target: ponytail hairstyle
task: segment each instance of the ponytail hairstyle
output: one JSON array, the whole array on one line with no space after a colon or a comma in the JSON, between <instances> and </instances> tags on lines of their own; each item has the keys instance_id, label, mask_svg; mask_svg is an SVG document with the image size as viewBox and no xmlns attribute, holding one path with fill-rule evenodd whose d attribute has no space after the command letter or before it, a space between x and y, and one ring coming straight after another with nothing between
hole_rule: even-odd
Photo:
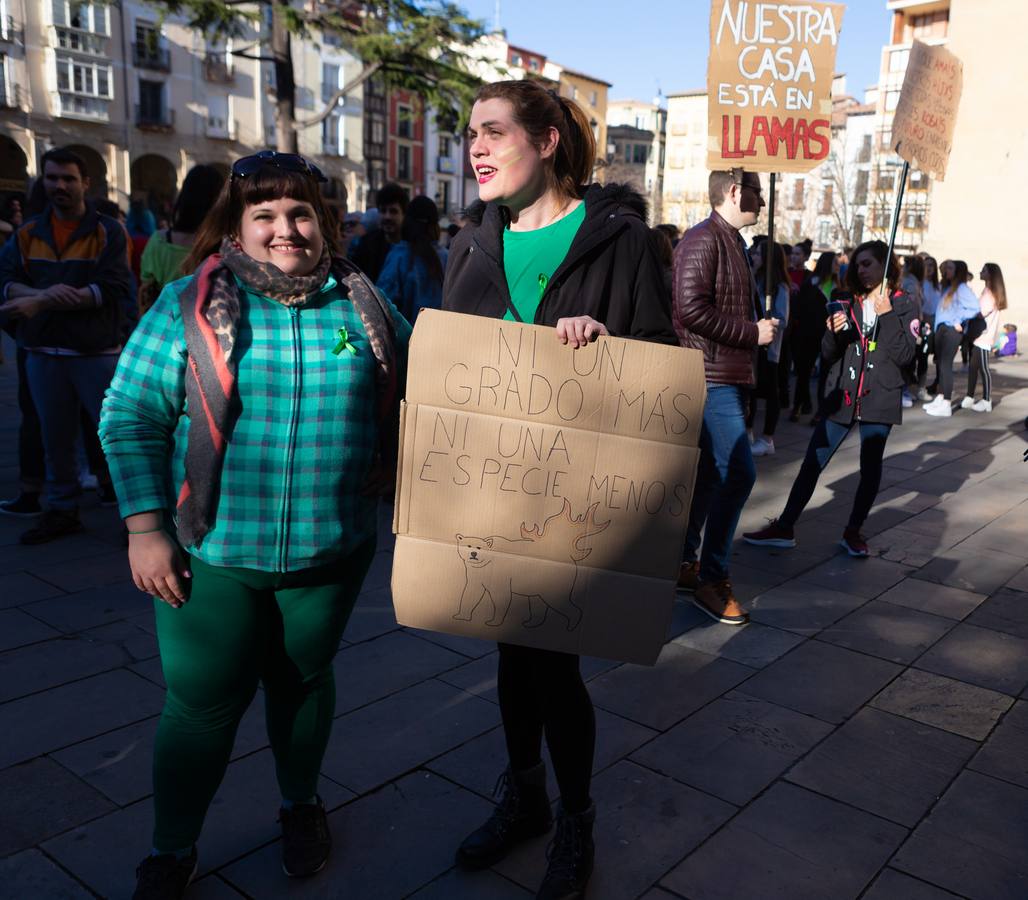
<instances>
[{"instance_id":1,"label":"ponytail hairstyle","mask_svg":"<svg viewBox=\"0 0 1028 900\"><path fill-rule=\"evenodd\" d=\"M590 183L596 156L596 143L589 118L578 103L542 86L539 82L532 80L511 80L482 85L475 97L475 102L499 98L511 104L514 121L527 132L530 141L537 147L543 146L550 138L550 129L555 129L560 136L548 170L548 180L551 187L568 199L577 199L581 194L582 188Z\"/></svg>"},{"instance_id":2,"label":"ponytail hairstyle","mask_svg":"<svg viewBox=\"0 0 1028 900\"><path fill-rule=\"evenodd\" d=\"M969 279L969 271L966 261L960 260L953 261L954 269L954 278L947 284L945 293L941 300L941 307L948 307L953 301L959 288L967 283Z\"/></svg>"},{"instance_id":3,"label":"ponytail hairstyle","mask_svg":"<svg viewBox=\"0 0 1028 900\"><path fill-rule=\"evenodd\" d=\"M993 263L986 263L983 267L986 285L994 297L997 310L1005 310L1007 307L1007 298L1004 279L1000 265Z\"/></svg>"}]
</instances>

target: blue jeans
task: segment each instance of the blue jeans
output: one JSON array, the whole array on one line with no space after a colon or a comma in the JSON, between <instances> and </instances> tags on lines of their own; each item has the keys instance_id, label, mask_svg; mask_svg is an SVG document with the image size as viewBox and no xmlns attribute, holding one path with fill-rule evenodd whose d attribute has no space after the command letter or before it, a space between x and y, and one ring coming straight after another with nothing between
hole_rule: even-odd
<instances>
[{"instance_id":1,"label":"blue jeans","mask_svg":"<svg viewBox=\"0 0 1028 900\"><path fill-rule=\"evenodd\" d=\"M708 385L700 442L700 457L683 557L686 562L695 561L702 541L699 576L703 582L721 581L727 578L732 545L741 513L756 480L756 471L747 434L745 420L748 389L732 385Z\"/></svg>"},{"instance_id":2,"label":"blue jeans","mask_svg":"<svg viewBox=\"0 0 1028 900\"><path fill-rule=\"evenodd\" d=\"M814 493L819 476L854 425L858 425L861 443L860 460L860 478L849 520L849 528L859 528L867 518L880 486L884 451L892 425L857 421L845 426L824 418L817 427L809 444L802 466L790 493L785 510L778 520L784 527L793 527Z\"/></svg>"},{"instance_id":3,"label":"blue jeans","mask_svg":"<svg viewBox=\"0 0 1028 900\"><path fill-rule=\"evenodd\" d=\"M70 511L77 509L80 486L76 443L80 422L80 409L86 414L95 432L104 394L113 376L118 359L116 355L94 356L60 356L28 351L25 368L33 401L40 419L47 465L46 501L49 508Z\"/></svg>"}]
</instances>

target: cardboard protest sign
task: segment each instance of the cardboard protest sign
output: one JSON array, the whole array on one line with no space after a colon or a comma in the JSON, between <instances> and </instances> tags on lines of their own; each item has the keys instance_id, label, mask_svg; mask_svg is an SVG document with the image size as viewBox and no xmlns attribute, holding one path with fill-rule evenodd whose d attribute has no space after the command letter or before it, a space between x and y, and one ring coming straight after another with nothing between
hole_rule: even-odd
<instances>
[{"instance_id":1,"label":"cardboard protest sign","mask_svg":"<svg viewBox=\"0 0 1028 900\"><path fill-rule=\"evenodd\" d=\"M619 338L602 338L576 351L558 342L553 329L487 318L426 310L420 313L411 344L393 527L397 536L392 579L393 600L398 623L420 628L556 650L652 664L666 639L695 476L705 388L702 353L677 347Z\"/></svg>"},{"instance_id":2,"label":"cardboard protest sign","mask_svg":"<svg viewBox=\"0 0 1028 900\"><path fill-rule=\"evenodd\" d=\"M831 140L831 92L837 47L844 9L841 3L795 2L755 2L751 0L713 0L711 16L711 49L708 67L708 107L709 135L707 168L720 171L736 166L759 172L808 172L829 156Z\"/></svg>"},{"instance_id":3,"label":"cardboard protest sign","mask_svg":"<svg viewBox=\"0 0 1028 900\"><path fill-rule=\"evenodd\" d=\"M940 181L944 180L950 154L962 89L963 67L959 58L943 46L931 46L915 40L911 49L900 96L893 122L891 148L914 167L932 175Z\"/></svg>"}]
</instances>

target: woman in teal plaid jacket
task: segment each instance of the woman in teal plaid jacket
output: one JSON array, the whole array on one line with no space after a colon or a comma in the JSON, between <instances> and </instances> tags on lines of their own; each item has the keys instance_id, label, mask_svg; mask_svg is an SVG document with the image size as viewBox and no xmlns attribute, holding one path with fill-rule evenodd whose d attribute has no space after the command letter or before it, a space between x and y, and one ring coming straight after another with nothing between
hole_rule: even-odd
<instances>
[{"instance_id":1,"label":"woman in teal plaid jacket","mask_svg":"<svg viewBox=\"0 0 1028 900\"><path fill-rule=\"evenodd\" d=\"M329 737L335 704L332 660L375 550L377 497L371 487L389 467L389 449L410 327L360 272L334 252L333 233L318 188L321 173L300 156L267 152L239 160L204 224L186 266L196 274L168 285L127 344L104 404L100 433L129 536L129 559L136 586L153 595L167 694L154 748L154 849L137 870L136 899L182 897L196 869L196 844L206 811L224 775L239 722L263 682L268 730L282 796L283 866L288 875L308 875L325 866L331 841L316 782Z\"/></svg>"}]
</instances>

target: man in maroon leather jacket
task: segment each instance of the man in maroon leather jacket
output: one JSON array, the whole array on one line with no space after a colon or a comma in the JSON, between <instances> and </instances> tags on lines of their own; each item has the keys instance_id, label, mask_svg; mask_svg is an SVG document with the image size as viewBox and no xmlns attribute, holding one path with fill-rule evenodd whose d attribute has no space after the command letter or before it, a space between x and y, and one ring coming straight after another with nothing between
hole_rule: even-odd
<instances>
[{"instance_id":1,"label":"man in maroon leather jacket","mask_svg":"<svg viewBox=\"0 0 1028 900\"><path fill-rule=\"evenodd\" d=\"M707 392L700 446L701 454L679 584L683 590L694 592L694 604L723 624L744 625L749 619L732 594L728 567L736 526L757 476L745 425L745 407L749 390L753 386L756 348L772 342L779 322L760 317L760 295L752 275L745 244L738 229L755 223L764 203L758 174L738 169L710 173L709 190L712 213L708 219L688 230L675 249L673 273L673 322L682 346L704 352Z\"/></svg>"}]
</instances>

